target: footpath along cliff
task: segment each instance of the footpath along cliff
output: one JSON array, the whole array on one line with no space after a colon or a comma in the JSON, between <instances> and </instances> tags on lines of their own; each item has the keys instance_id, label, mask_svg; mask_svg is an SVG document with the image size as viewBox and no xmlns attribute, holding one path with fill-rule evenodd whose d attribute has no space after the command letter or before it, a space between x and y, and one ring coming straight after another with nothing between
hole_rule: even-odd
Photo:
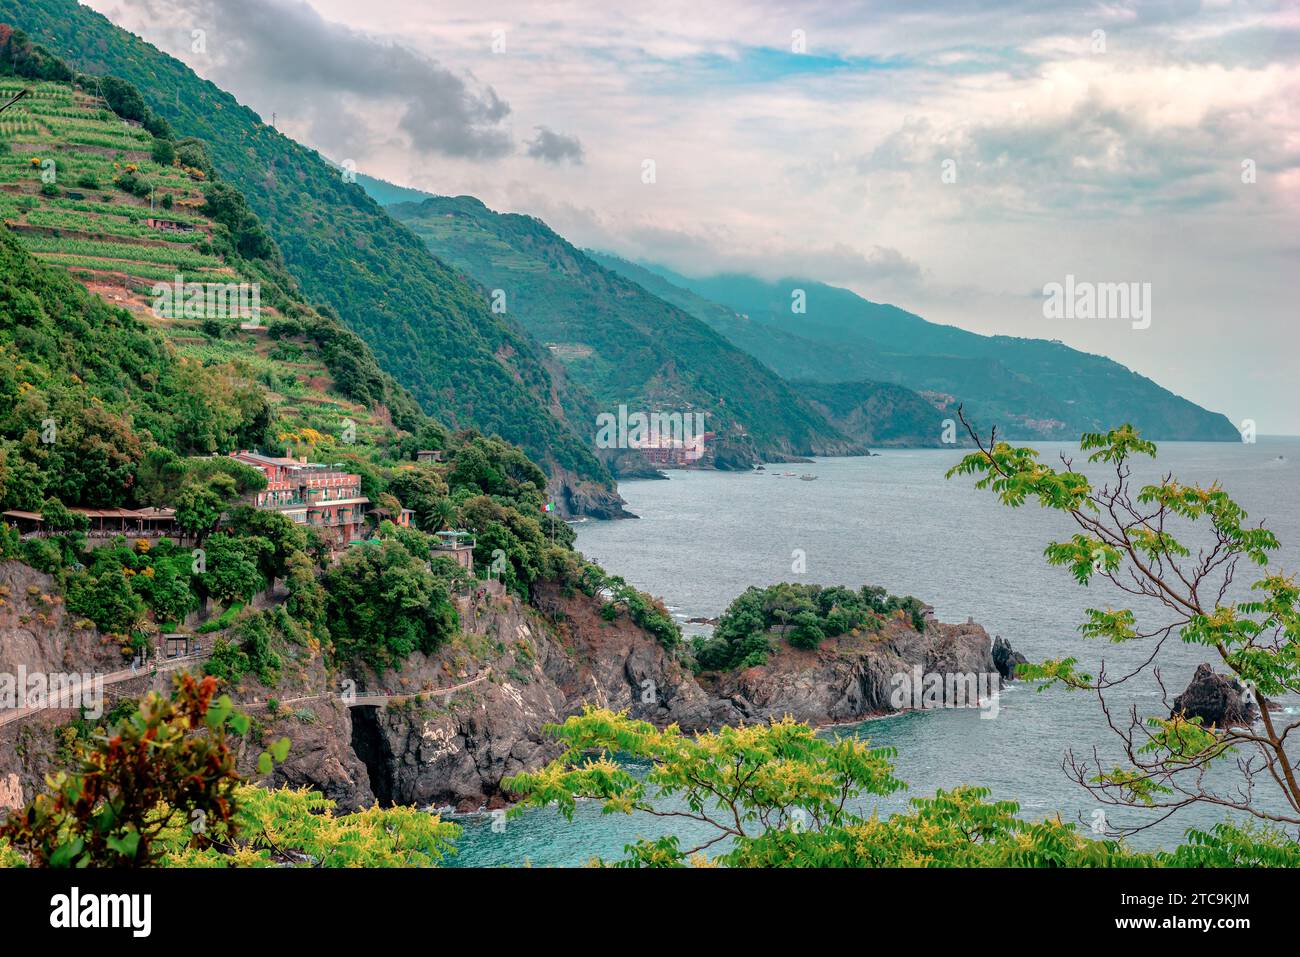
<instances>
[{"instance_id":1,"label":"footpath along cliff","mask_svg":"<svg viewBox=\"0 0 1300 957\"><path fill-rule=\"evenodd\" d=\"M910 706L895 695L896 675L918 673L986 675L998 679L990 638L979 624L948 625L927 617L923 632L901 615L876 633L827 639L815 650L797 650L780 641L765 666L700 677L624 615L606 621L597 599L543 584L528 604L509 594L480 591L458 601L462 634L430 655L413 654L399 671L344 673L328 667L319 649L293 645L277 649L284 664L274 688L248 676L230 691L255 724L240 762L251 777L261 744L287 735L292 744L288 759L265 783L310 786L352 810L376 802L473 809L504 805L501 779L540 766L560 752L542 728L590 705L628 711L636 718L693 731L790 715L816 725L857 721ZM107 672L123 668L120 652L86 623L68 621L47 577L17 562L0 566L0 582L11 597L0 608L0 673L28 670ZM0 727L0 806L15 807L68 757L76 711L52 709ZM108 704L168 685L171 674L146 675L108 686Z\"/></svg>"}]
</instances>

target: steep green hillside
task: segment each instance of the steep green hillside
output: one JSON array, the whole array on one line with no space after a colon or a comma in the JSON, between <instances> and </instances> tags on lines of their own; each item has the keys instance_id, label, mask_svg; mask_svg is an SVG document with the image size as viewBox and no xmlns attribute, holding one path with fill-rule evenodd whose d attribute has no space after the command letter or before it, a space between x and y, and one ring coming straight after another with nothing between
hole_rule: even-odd
<instances>
[{"instance_id":1,"label":"steep green hillside","mask_svg":"<svg viewBox=\"0 0 1300 957\"><path fill-rule=\"evenodd\" d=\"M241 189L284 253L286 265L309 297L327 304L370 345L386 369L410 390L426 411L454 426L472 426L518 443L555 472L609 487L609 473L557 414L563 403L536 347L516 324L491 313L480 295L464 278L428 253L421 242L315 152L274 131L254 113L174 59L72 0L0 0L0 19L17 25L78 69L118 76L136 85L150 109L170 123L178 135L199 137L208 144L218 173Z\"/></svg>"},{"instance_id":2,"label":"steep green hillside","mask_svg":"<svg viewBox=\"0 0 1300 957\"><path fill-rule=\"evenodd\" d=\"M0 26L0 97L29 90L0 139L0 508L38 512L60 534L24 538L0 521L0 562L15 557L68 583L69 607L122 638L125 653L147 643L144 615L153 614L153 628L181 621L197 601L215 598L229 609L214 627L259 630L264 614L237 617L238 606L292 572L287 612L323 640L326 626L338 657L391 663L418 647L427 650L454 634L455 618L446 593L464 574L453 562L428 564L433 530L463 527L476 538L475 560L484 568L504 557L499 573L508 587L526 598L534 581L579 574L585 567L572 552L573 531L544 510L546 475L517 448L472 432L449 432L422 412L408 393L379 368L364 342L330 316L303 304L275 246L236 188L215 177L201 142L175 139L151 117L126 122L98 92L111 89L114 103L134 101L130 84L86 76L59 83L5 75L16 66L11 43L25 40ZM280 512L241 508L241 496L261 486L261 475L222 454L248 447L327 462L360 474L362 491L376 507L375 543L348 549L335 567L315 527L296 524ZM166 566L153 564L151 545L85 539L85 520L67 506L172 506L179 526L202 540L211 565L191 577L189 552L159 542ZM221 659L228 679L267 649L254 635ZM202 292L257 289L259 298L215 300ZM409 507L417 531L378 521ZM322 594L313 582L312 560L336 580ZM442 449L442 463L416 463L417 449ZM329 601L368 577L360 597Z\"/></svg>"},{"instance_id":3,"label":"steep green hillside","mask_svg":"<svg viewBox=\"0 0 1300 957\"><path fill-rule=\"evenodd\" d=\"M802 381L791 385L842 432L868 445L878 447L939 447L945 444L962 444L969 438L957 422L955 405L945 408L940 399L928 400L909 389L892 383L871 381L833 383Z\"/></svg>"},{"instance_id":4,"label":"steep green hillside","mask_svg":"<svg viewBox=\"0 0 1300 957\"><path fill-rule=\"evenodd\" d=\"M366 344L339 322L303 303L278 254L236 190L205 175L206 155L198 142L161 139L111 113L105 102L83 87L0 76L0 99L25 88L32 94L7 112L11 133L0 140L0 265L5 279L0 348L0 503L36 511L48 495L74 506L140 505L135 475L151 445L182 455L204 455L248 446L274 451L316 452L335 458L410 457L417 446L447 447L449 437L377 363ZM180 286L246 290L245 308L186 308L186 297L163 299Z\"/></svg>"},{"instance_id":5,"label":"steep green hillside","mask_svg":"<svg viewBox=\"0 0 1300 957\"><path fill-rule=\"evenodd\" d=\"M619 270L680 305L787 378L835 382L879 380L902 384L940 405L960 401L983 423L996 423L1007 436L1058 438L1108 428L1110 423L1128 421L1155 440L1240 440L1228 418L1200 407L1106 357L1079 352L1055 341L979 335L958 328L932 323L896 307L870 302L847 290L800 278L768 282L740 274L691 279L657 266L639 267L612 256L592 254L603 265ZM807 298L806 314L791 314L792 290L803 289ZM683 290L675 294L663 284Z\"/></svg>"},{"instance_id":6,"label":"steep green hillside","mask_svg":"<svg viewBox=\"0 0 1300 957\"><path fill-rule=\"evenodd\" d=\"M857 451L781 378L703 323L588 258L535 217L494 212L472 197L439 197L389 206L390 212L423 238L433 252L477 279L489 295L498 290L503 307L563 363L567 376L581 384L597 401L597 411L616 412L621 404L633 410L702 411L728 461L771 460L791 455L842 454Z\"/></svg>"}]
</instances>

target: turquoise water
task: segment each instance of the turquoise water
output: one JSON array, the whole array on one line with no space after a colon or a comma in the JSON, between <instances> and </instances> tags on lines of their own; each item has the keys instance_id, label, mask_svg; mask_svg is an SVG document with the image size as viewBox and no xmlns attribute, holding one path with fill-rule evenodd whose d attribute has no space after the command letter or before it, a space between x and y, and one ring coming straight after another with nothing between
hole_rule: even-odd
<instances>
[{"instance_id":1,"label":"turquoise water","mask_svg":"<svg viewBox=\"0 0 1300 957\"><path fill-rule=\"evenodd\" d=\"M784 581L880 585L931 603L942 621L974 619L1034 660L1073 654L1094 675L1103 656L1111 674L1146 658L1150 646L1084 644L1075 631L1086 607L1122 602L1111 586L1080 589L1065 570L1047 567L1041 556L1045 543L1074 533L1070 520L1032 504L1011 512L967 481L942 477L961 453L943 450L897 450L866 458L827 459L788 469L819 476L813 483L779 475L779 466L766 473L677 472L667 481L624 482L620 490L640 520L580 524L577 547L586 555L645 591L661 596L679 618L717 616L746 586ZM996 798L1017 800L1027 816L1059 815L1088 824L1099 805L1060 766L1067 750L1113 749L1114 741L1094 696L1016 686L1001 695L998 718L984 721L977 710L919 711L834 730L898 748L897 774L909 783L909 792L873 801L884 813L904 808L909 797L968 782L986 785ZM1300 566L1300 439L1261 438L1257 444L1171 443L1161 447L1159 461L1138 471L1144 481L1169 470L1185 481L1219 481L1257 519L1264 519L1284 543L1271 564L1293 572ZM495 830L486 815L458 818L465 829L456 865L580 865L595 855L617 858L627 842L672 831L686 844L699 834L658 818L602 815L598 806L586 804L570 824L552 810L531 811ZM1195 807L1135 836L1136 846L1166 846L1178 842L1187 827L1213 825L1225 812ZM1207 651L1173 642L1162 655L1164 680L1172 695L1180 692ZM1136 705L1140 714L1158 711L1159 690L1150 682L1108 694L1110 704ZM1136 812L1110 809L1109 820L1125 825L1137 822ZM1045 461L1078 448L1039 443ZM806 574L792 573L793 551L805 552ZM1300 714L1300 700L1281 701L1291 714Z\"/></svg>"}]
</instances>

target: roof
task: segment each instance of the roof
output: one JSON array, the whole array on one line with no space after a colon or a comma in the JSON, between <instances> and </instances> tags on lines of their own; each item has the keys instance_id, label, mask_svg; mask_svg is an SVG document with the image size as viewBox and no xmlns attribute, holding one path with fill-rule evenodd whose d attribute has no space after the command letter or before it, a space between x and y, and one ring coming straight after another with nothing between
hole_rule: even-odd
<instances>
[{"instance_id":1,"label":"roof","mask_svg":"<svg viewBox=\"0 0 1300 957\"><path fill-rule=\"evenodd\" d=\"M169 519L174 518L176 509L168 507L159 508L157 507L146 507L138 510L139 514L146 519Z\"/></svg>"},{"instance_id":2,"label":"roof","mask_svg":"<svg viewBox=\"0 0 1300 957\"><path fill-rule=\"evenodd\" d=\"M243 459L248 459L267 464L283 467L303 467L304 463L292 458L271 456L260 453L241 450L230 454L232 458Z\"/></svg>"},{"instance_id":3,"label":"roof","mask_svg":"<svg viewBox=\"0 0 1300 957\"><path fill-rule=\"evenodd\" d=\"M69 511L91 518L106 519L162 520L174 518L175 509L149 507L138 510L119 508L92 509L80 507L71 507ZM4 516L42 522L44 516L40 513L20 510L11 510L3 513Z\"/></svg>"}]
</instances>

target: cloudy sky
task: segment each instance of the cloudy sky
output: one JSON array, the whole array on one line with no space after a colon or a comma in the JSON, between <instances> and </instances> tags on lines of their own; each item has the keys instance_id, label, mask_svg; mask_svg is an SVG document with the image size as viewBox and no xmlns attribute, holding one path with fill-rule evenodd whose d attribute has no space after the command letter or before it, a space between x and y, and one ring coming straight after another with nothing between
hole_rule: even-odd
<instances>
[{"instance_id":1,"label":"cloudy sky","mask_svg":"<svg viewBox=\"0 0 1300 957\"><path fill-rule=\"evenodd\" d=\"M188 63L296 138L368 174L439 193L476 195L493 208L539 215L573 242L665 264L693 274L741 269L768 277L808 275L973 331L1050 338L1115 358L1185 396L1267 433L1300 434L1300 3L1173 0L1131 2L892 0L869 3L603 0L599 2L456 0L90 0L90 5ZM1121 319L1045 319L1042 288L1069 275L1078 281L1151 283L1151 324L1142 330ZM643 182L646 160L654 161L654 183Z\"/></svg>"}]
</instances>

